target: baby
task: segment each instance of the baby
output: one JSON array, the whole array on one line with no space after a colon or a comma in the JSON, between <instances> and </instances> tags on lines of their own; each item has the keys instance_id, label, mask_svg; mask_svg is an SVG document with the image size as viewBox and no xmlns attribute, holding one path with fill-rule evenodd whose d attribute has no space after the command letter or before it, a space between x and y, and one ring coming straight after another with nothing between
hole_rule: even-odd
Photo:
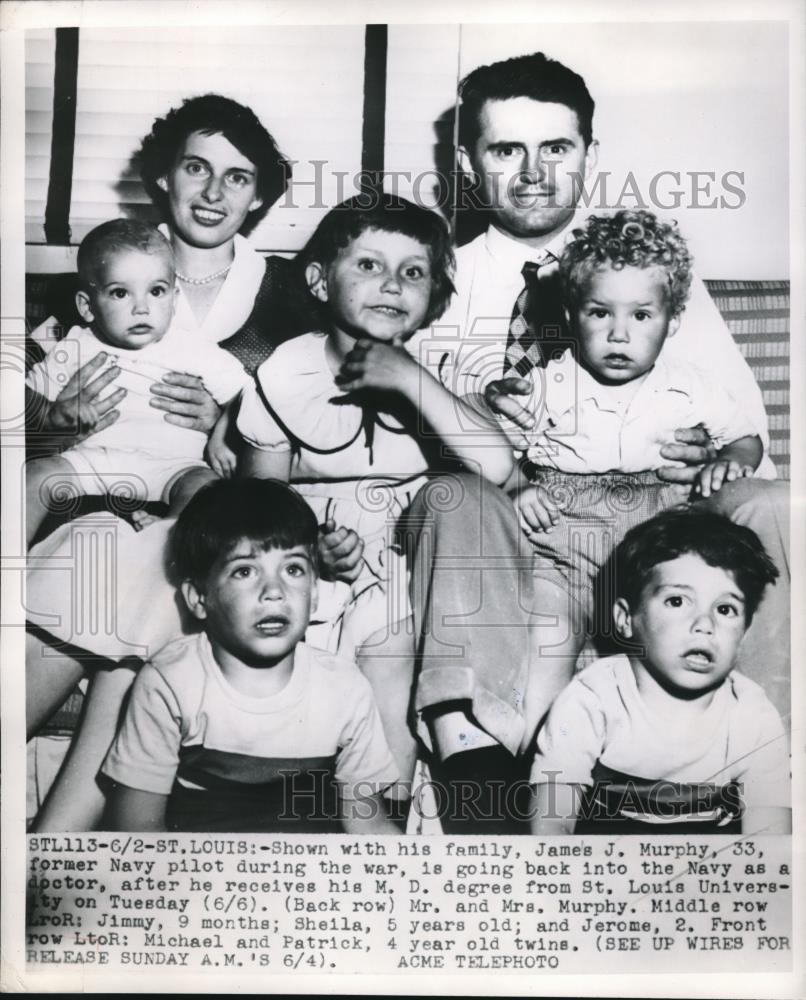
<instances>
[{"instance_id":1,"label":"baby","mask_svg":"<svg viewBox=\"0 0 806 1000\"><path fill-rule=\"evenodd\" d=\"M80 443L56 455L29 461L26 472L27 538L29 546L50 509L67 497L79 495L120 495L128 500L165 501L175 516L200 487L217 476L203 460L208 439L203 433L166 422L161 412L151 407L149 386L167 372L181 371L200 376L209 392L221 406L229 403L250 380L234 357L215 346L202 343L188 332L171 327L176 296L174 263L170 243L151 225L121 218L98 226L85 237L78 251L79 288L75 304L87 327L73 327L29 373L26 382L29 393L52 401L80 367L101 352L121 372L115 383L126 391L117 416ZM211 448L223 448L224 419L211 435ZM148 517L135 518L138 527L145 525Z\"/></svg>"},{"instance_id":2,"label":"baby","mask_svg":"<svg viewBox=\"0 0 806 1000\"><path fill-rule=\"evenodd\" d=\"M616 552L614 620L618 634L632 645L629 654L600 659L579 673L557 698L539 735L531 779L535 787L532 831L538 835L578 833L750 833L788 832L790 822L787 743L780 717L760 687L733 669L738 647L765 590L779 574L753 531L709 511L678 508L660 514L629 531Z\"/></svg>"}]
</instances>

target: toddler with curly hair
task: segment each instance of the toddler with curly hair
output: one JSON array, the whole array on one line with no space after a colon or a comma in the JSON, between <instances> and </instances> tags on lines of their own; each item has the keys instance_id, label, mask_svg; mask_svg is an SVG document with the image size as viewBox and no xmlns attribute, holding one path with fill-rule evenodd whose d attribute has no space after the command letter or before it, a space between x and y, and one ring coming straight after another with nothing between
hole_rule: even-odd
<instances>
[{"instance_id":1,"label":"toddler with curly hair","mask_svg":"<svg viewBox=\"0 0 806 1000\"><path fill-rule=\"evenodd\" d=\"M676 332L691 284L691 255L675 224L662 222L649 212L622 210L610 217L593 216L575 231L561 258L560 269L571 346L557 349L543 368L536 370L532 405L536 423L514 493L521 528L534 548L535 607L558 624L553 642L547 636L539 657L565 658L570 676L588 630L601 633L610 617L595 623L594 584L601 568L628 529L661 511L686 499L679 486L659 481L654 470L668 464L659 450L674 441L676 428L703 425L714 443L716 454L699 472L691 499L701 501L717 492L724 483L756 473L764 448L738 401L729 396L709 373L689 363L671 362L660 355L665 340Z\"/></svg>"}]
</instances>

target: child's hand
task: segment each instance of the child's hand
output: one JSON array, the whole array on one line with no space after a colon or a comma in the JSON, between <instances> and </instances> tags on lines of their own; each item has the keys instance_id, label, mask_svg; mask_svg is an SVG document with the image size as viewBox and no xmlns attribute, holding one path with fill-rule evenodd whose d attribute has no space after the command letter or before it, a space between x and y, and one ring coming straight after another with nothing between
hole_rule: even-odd
<instances>
[{"instance_id":1,"label":"child's hand","mask_svg":"<svg viewBox=\"0 0 806 1000\"><path fill-rule=\"evenodd\" d=\"M344 359L339 373L336 377L337 384L347 392L368 389L405 392L406 387L415 381L419 385L419 365L399 343L384 343L364 339L357 342Z\"/></svg>"},{"instance_id":2,"label":"child's hand","mask_svg":"<svg viewBox=\"0 0 806 1000\"><path fill-rule=\"evenodd\" d=\"M223 435L214 434L209 438L205 448L204 457L212 469L222 478L231 478L235 473L237 465L237 455L226 442Z\"/></svg>"},{"instance_id":3,"label":"child's hand","mask_svg":"<svg viewBox=\"0 0 806 1000\"><path fill-rule=\"evenodd\" d=\"M717 492L725 482L731 482L737 479L754 476L754 469L752 465L742 464L734 460L723 459L708 463L700 471L695 482L695 492L706 498Z\"/></svg>"},{"instance_id":4,"label":"child's hand","mask_svg":"<svg viewBox=\"0 0 806 1000\"><path fill-rule=\"evenodd\" d=\"M532 485L519 492L515 498L515 504L521 527L528 539L533 535L551 531L558 522L559 518L557 507L551 500L546 490L538 485Z\"/></svg>"}]
</instances>

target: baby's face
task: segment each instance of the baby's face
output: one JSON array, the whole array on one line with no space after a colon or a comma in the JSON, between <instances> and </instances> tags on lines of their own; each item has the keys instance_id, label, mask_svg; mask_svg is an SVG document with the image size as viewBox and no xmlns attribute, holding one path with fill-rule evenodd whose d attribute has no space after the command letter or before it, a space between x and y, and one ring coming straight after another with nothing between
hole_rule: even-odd
<instances>
[{"instance_id":1,"label":"baby's face","mask_svg":"<svg viewBox=\"0 0 806 1000\"><path fill-rule=\"evenodd\" d=\"M620 620L619 604L615 612L621 633L643 647L643 655L638 657L648 673L665 688L684 697L695 697L718 687L731 671L746 627L744 597L731 572L709 565L697 555L689 553L655 566L642 594L637 608Z\"/></svg>"},{"instance_id":2,"label":"baby's face","mask_svg":"<svg viewBox=\"0 0 806 1000\"><path fill-rule=\"evenodd\" d=\"M328 303L334 326L355 337L366 337L385 342L400 342L421 328L428 310L432 287L430 259L427 247L407 235L377 230L367 230L340 252L334 262L327 268L325 280L317 293L322 300Z\"/></svg>"},{"instance_id":3,"label":"baby's face","mask_svg":"<svg viewBox=\"0 0 806 1000\"><path fill-rule=\"evenodd\" d=\"M667 337L677 329L679 321L671 316L668 303L668 285L666 273L659 267L643 268L627 266L619 270L607 267L592 272L579 289L570 317L578 339L580 363L601 383L614 385L625 384L645 374L653 367Z\"/></svg>"},{"instance_id":4,"label":"baby's face","mask_svg":"<svg viewBox=\"0 0 806 1000\"><path fill-rule=\"evenodd\" d=\"M96 330L110 345L129 350L137 350L161 339L167 331L173 317L176 293L174 268L169 254L157 251L152 253L127 250L111 255L96 275L96 282L90 293L87 318L94 324Z\"/></svg>"}]
</instances>

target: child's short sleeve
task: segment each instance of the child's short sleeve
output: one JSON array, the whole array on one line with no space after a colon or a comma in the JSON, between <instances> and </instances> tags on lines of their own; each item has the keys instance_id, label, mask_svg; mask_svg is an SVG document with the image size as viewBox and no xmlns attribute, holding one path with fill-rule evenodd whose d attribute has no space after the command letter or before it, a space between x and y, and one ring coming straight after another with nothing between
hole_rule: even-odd
<instances>
[{"instance_id":1,"label":"child's short sleeve","mask_svg":"<svg viewBox=\"0 0 806 1000\"><path fill-rule=\"evenodd\" d=\"M170 794L178 765L181 736L179 704L174 693L159 671L150 664L146 664L136 678L122 725L101 770L111 779L134 789L159 794Z\"/></svg>"},{"instance_id":2,"label":"child's short sleeve","mask_svg":"<svg viewBox=\"0 0 806 1000\"><path fill-rule=\"evenodd\" d=\"M378 793L398 780L399 776L385 737L370 685L361 674L355 677L351 693L352 709L340 735L335 774L342 797L349 799L365 798Z\"/></svg>"},{"instance_id":3,"label":"child's short sleeve","mask_svg":"<svg viewBox=\"0 0 806 1000\"><path fill-rule=\"evenodd\" d=\"M287 436L269 411L257 386L253 384L244 391L237 419L237 428L244 440L254 448L264 451L289 451L291 446Z\"/></svg>"},{"instance_id":4,"label":"child's short sleeve","mask_svg":"<svg viewBox=\"0 0 806 1000\"><path fill-rule=\"evenodd\" d=\"M216 346L206 347L199 359L200 374L207 390L220 405L226 404L251 383L251 379L239 361L228 352Z\"/></svg>"},{"instance_id":5,"label":"child's short sleeve","mask_svg":"<svg viewBox=\"0 0 806 1000\"><path fill-rule=\"evenodd\" d=\"M696 406L697 416L718 448L722 448L740 438L757 435L758 431L747 417L747 411L728 392L723 386L703 372L697 371L694 375L696 382Z\"/></svg>"},{"instance_id":6,"label":"child's short sleeve","mask_svg":"<svg viewBox=\"0 0 806 1000\"><path fill-rule=\"evenodd\" d=\"M529 780L535 785L552 783L591 785L594 766L604 749L605 733L604 713L598 695L577 677L562 691L553 704L545 724L538 734L537 749Z\"/></svg>"}]
</instances>

